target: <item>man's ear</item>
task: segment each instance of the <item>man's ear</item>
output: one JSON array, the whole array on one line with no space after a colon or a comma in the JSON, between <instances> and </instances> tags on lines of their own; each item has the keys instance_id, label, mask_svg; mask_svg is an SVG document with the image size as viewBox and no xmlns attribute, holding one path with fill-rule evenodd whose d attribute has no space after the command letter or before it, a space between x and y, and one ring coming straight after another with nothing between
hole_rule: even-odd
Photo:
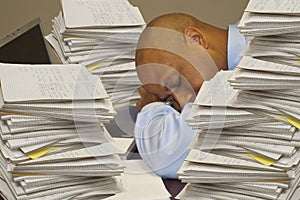
<instances>
[{"instance_id":1,"label":"man's ear","mask_svg":"<svg viewBox=\"0 0 300 200\"><path fill-rule=\"evenodd\" d=\"M184 34L192 39L192 41L193 41L199 44L204 48L207 49L208 47L208 43L207 39L203 33L198 29L194 27L189 27L184 30Z\"/></svg>"}]
</instances>

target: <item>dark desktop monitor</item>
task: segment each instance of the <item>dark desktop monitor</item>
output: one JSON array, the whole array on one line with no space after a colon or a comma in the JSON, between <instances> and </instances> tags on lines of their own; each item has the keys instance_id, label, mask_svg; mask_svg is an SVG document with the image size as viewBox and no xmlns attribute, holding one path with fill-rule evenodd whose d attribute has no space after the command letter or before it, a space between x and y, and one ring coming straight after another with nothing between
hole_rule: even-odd
<instances>
[{"instance_id":1,"label":"dark desktop monitor","mask_svg":"<svg viewBox=\"0 0 300 200\"><path fill-rule=\"evenodd\" d=\"M30 64L51 64L51 61L42 30L40 20L41 19L37 18L27 23L13 32L1 38L0 39L0 62L5 63Z\"/></svg>"}]
</instances>

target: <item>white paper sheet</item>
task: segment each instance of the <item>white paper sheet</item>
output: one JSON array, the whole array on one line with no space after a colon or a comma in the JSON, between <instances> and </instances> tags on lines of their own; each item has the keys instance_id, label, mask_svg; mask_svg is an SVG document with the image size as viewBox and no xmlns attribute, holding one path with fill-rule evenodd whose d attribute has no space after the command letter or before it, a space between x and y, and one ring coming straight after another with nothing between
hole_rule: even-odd
<instances>
[{"instance_id":1,"label":"white paper sheet","mask_svg":"<svg viewBox=\"0 0 300 200\"><path fill-rule=\"evenodd\" d=\"M125 172L121 175L120 179L124 187L125 191L109 198L106 200L141 200L139 199L148 200L169 200L170 195L167 191L163 183L161 178L154 173L142 160L127 160L122 162L126 167Z\"/></svg>"}]
</instances>

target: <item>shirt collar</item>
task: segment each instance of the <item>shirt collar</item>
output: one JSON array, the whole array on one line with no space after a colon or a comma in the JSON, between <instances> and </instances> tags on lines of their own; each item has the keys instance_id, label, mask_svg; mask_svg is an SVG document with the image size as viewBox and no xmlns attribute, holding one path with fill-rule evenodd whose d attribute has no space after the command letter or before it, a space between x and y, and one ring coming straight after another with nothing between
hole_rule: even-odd
<instances>
[{"instance_id":1,"label":"shirt collar","mask_svg":"<svg viewBox=\"0 0 300 200\"><path fill-rule=\"evenodd\" d=\"M239 30L237 27L238 23L230 25L228 27L228 36L227 55L227 62L228 70L233 70L238 64L241 58L241 55L240 55L242 51L245 47L248 41L239 31Z\"/></svg>"}]
</instances>

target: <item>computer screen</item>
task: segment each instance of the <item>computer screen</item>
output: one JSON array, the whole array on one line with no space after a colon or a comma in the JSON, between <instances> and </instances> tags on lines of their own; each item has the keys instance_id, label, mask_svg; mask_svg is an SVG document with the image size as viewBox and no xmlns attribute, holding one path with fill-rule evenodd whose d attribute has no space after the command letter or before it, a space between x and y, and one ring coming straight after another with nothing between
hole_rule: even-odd
<instances>
[{"instance_id":1,"label":"computer screen","mask_svg":"<svg viewBox=\"0 0 300 200\"><path fill-rule=\"evenodd\" d=\"M4 37L0 38L0 62L5 63L30 64L50 64L51 60L49 54L43 34L42 29L39 18L37 18L27 23L13 32L4 36Z\"/></svg>"}]
</instances>

